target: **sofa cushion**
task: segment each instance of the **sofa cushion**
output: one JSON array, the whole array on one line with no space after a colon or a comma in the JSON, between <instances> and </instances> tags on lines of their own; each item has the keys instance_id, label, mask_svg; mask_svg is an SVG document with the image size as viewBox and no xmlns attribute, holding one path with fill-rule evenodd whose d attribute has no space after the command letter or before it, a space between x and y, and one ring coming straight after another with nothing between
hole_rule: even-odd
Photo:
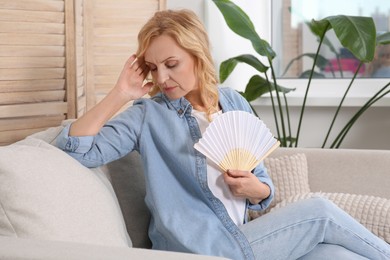
<instances>
[{"instance_id":1,"label":"sofa cushion","mask_svg":"<svg viewBox=\"0 0 390 260\"><path fill-rule=\"evenodd\" d=\"M111 191L107 188L109 184L108 180L104 183L100 177L65 153L57 148L49 144L50 140L39 140L36 135L11 145L0 147L0 235L29 238L34 238L116 246L131 246L131 242L124 227L123 218ZM61 129L50 129L52 137ZM94 172L100 172L96 168Z\"/></svg>"},{"instance_id":2,"label":"sofa cushion","mask_svg":"<svg viewBox=\"0 0 390 260\"><path fill-rule=\"evenodd\" d=\"M130 235L133 247L140 248L151 248L152 246L151 242L148 236L148 231L150 219L150 213L145 203L146 189L141 158L138 152L134 151L120 159L106 165L111 177L112 186L113 186L123 214L129 235Z\"/></svg>"}]
</instances>

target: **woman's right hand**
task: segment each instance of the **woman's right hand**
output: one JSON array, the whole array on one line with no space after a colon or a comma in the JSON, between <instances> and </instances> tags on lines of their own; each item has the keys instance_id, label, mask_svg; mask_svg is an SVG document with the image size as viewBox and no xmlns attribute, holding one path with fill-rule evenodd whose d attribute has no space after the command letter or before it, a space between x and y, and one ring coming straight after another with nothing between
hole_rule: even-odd
<instances>
[{"instance_id":1,"label":"woman's right hand","mask_svg":"<svg viewBox=\"0 0 390 260\"><path fill-rule=\"evenodd\" d=\"M134 100L140 98L149 92L154 83L150 82L144 84L144 81L149 72L149 69L141 58L137 58L136 55L132 55L126 62L119 77L115 87L121 94L123 94L126 99L130 100Z\"/></svg>"},{"instance_id":2,"label":"woman's right hand","mask_svg":"<svg viewBox=\"0 0 390 260\"><path fill-rule=\"evenodd\" d=\"M149 72L149 68L145 65L141 59L136 59L136 55L132 55L125 64L114 88L96 105L76 121L72 123L70 130L69 135L74 136L87 136L96 135L104 124L128 102L139 98L148 93L153 84L152 82L144 84L144 80Z\"/></svg>"}]
</instances>

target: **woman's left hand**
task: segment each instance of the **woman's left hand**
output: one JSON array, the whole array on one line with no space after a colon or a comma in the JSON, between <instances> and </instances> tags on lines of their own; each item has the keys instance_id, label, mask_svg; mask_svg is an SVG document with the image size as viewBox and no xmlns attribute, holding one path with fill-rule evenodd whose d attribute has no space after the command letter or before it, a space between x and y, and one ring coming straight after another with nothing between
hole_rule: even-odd
<instances>
[{"instance_id":1,"label":"woman's left hand","mask_svg":"<svg viewBox=\"0 0 390 260\"><path fill-rule=\"evenodd\" d=\"M229 170L226 172L224 172L224 181L229 187L233 195L239 197L247 198L253 204L257 204L261 201L266 198L270 195L270 190L269 186L261 182L255 175L248 171L233 170Z\"/></svg>"}]
</instances>

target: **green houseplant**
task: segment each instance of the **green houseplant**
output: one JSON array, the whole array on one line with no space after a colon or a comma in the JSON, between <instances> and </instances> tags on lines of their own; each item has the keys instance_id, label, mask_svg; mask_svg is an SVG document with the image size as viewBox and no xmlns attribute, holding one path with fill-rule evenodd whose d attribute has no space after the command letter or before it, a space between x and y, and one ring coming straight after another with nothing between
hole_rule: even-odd
<instances>
[{"instance_id":1,"label":"green houseplant","mask_svg":"<svg viewBox=\"0 0 390 260\"><path fill-rule=\"evenodd\" d=\"M308 24L313 34L317 36L319 44L316 53L305 54L301 55L313 58L313 64L311 70L305 72L308 81L301 109L297 131L295 135L292 134L288 103L286 94L293 90L278 85L273 64L273 60L276 54L268 42L264 40L258 35L252 22L246 13L238 6L229 0L212 0L216 5L222 14L229 28L238 35L251 41L253 47L257 54L264 57L268 60L268 65L263 64L256 56L249 54L245 54L230 58L222 62L220 66L220 82L223 83L235 68L238 63L244 63L256 69L259 73L251 77L245 89L241 94L250 102L258 98L266 93L270 94L277 134L282 146L287 147L297 147L308 94L312 80L315 75L315 67L325 62L319 52L322 45L326 39L325 35L329 30L333 29L342 46L349 50L360 62L360 64L350 82L338 106L322 146L324 148L335 121L346 97L355 79L362 64L373 60L375 51L377 45L386 44L390 43L390 34L386 33L381 35L377 35L375 25L372 18L368 17L339 15L327 17L319 21L313 20ZM329 147L332 148L339 148L346 135L357 120L369 107L390 92L389 87L390 81L371 97L352 117L345 125L336 137Z\"/></svg>"}]
</instances>

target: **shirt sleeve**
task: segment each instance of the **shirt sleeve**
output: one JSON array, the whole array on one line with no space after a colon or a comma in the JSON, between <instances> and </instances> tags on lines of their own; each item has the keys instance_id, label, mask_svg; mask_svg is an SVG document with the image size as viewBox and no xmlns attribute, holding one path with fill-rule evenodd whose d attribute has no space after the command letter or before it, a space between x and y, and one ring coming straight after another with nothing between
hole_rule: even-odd
<instances>
[{"instance_id":1,"label":"shirt sleeve","mask_svg":"<svg viewBox=\"0 0 390 260\"><path fill-rule=\"evenodd\" d=\"M79 154L83 154L88 152L90 150L93 143L94 137L92 136L83 136L81 137L69 136L69 134L71 123L70 123L64 126L64 128L57 138L56 143L57 147L65 151Z\"/></svg>"},{"instance_id":2,"label":"shirt sleeve","mask_svg":"<svg viewBox=\"0 0 390 260\"><path fill-rule=\"evenodd\" d=\"M130 107L108 122L103 126L97 135L93 136L69 136L69 132L71 124L66 125L57 138L56 143L57 147L61 149L87 167L97 167L118 159L124 156L133 150L137 150L139 134L141 131L144 113L142 104Z\"/></svg>"},{"instance_id":3,"label":"shirt sleeve","mask_svg":"<svg viewBox=\"0 0 390 260\"><path fill-rule=\"evenodd\" d=\"M257 204L253 204L249 203L249 208L252 210L260 211L261 210L265 210L271 203L274 197L274 186L272 181L267 172L267 170L262 161L254 170L254 173L260 181L264 183L269 186L270 190L270 195L265 199L261 201Z\"/></svg>"}]
</instances>

